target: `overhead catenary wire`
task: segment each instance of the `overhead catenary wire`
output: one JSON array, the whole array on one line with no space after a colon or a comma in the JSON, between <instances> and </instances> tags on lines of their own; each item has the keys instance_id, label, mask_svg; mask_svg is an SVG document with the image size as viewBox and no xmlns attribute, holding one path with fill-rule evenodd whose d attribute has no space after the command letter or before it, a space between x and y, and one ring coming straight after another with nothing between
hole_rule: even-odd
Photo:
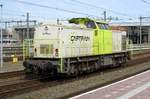
<instances>
[{"instance_id":1,"label":"overhead catenary wire","mask_svg":"<svg viewBox=\"0 0 150 99\"><path fill-rule=\"evenodd\" d=\"M79 4L75 2L65 1L67 0L62 0L59 2L65 3L63 4L70 5L76 7L77 7L77 6L82 8L86 8L86 10L88 10L89 13L89 10L95 13L96 10L94 9L92 9L88 7L86 7L86 5Z\"/></svg>"},{"instance_id":2,"label":"overhead catenary wire","mask_svg":"<svg viewBox=\"0 0 150 99\"><path fill-rule=\"evenodd\" d=\"M97 18L96 19L103 19L103 15L101 15L99 16L99 15L97 15L94 13L94 14L92 14L89 12L89 9L87 13L83 11L80 10L80 11L77 11L77 10L70 10L70 9L68 10L68 9L64 9L64 8L57 8L57 7L54 7L49 5L43 5L43 4L35 3L35 2L28 2L28 1L23 1L23 0L11 0L11 1L15 1L16 3L24 4L24 5L36 6L36 7L41 7L41 8L48 8L48 9L53 9L53 10L62 11L62 12L68 12L68 13L72 13L73 14L85 15L85 17ZM69 4L70 2L72 6L73 4L77 6L83 7L84 6L85 7L85 6L88 6L88 9L90 7L94 8L98 10L98 8L100 9L103 9L103 11L111 12L117 14L118 15L126 16L126 18L127 20L135 19L135 18L133 18L133 16L132 17L128 15L125 14L125 13L117 12L117 11L112 10L108 8L103 8L103 7L95 6L96 5L90 4L90 5L86 5L89 4L88 2L87 4L83 4L84 2L82 1L82 4L81 1L78 0L75 0L75 1L74 0L70 0L70 1L74 1L74 2L64 1L64 0L62 0L61 2L67 3L66 2ZM78 1L78 3L75 2L75 1ZM116 19L112 19L112 20L116 20ZM96 11L93 9L93 11ZM112 16L109 16L109 17L112 17ZM113 17L113 18L116 18L116 17ZM24 12L23 10L22 12ZM79 4L81 4L79 5ZM47 14L49 13L49 12ZM80 2L80 3L79 3ZM98 7L98 8L97 8ZM92 10L91 10L92 11ZM102 10L101 10L102 11ZM112 11L113 11L113 12ZM26 12L25 12L26 13ZM115 12L116 12L116 13ZM97 13L98 14L98 13ZM124 18L125 18L125 17ZM46 19L46 18L45 18ZM120 18L119 19L120 19Z\"/></svg>"},{"instance_id":3,"label":"overhead catenary wire","mask_svg":"<svg viewBox=\"0 0 150 99\"><path fill-rule=\"evenodd\" d=\"M11 16L22 17L23 18L24 17L25 19L26 14L25 16L26 12L24 11L19 11L12 9L14 10L10 9L12 10L9 9L8 10L4 12L4 16L10 15L8 16L10 17ZM37 15L30 15L30 18L37 18L42 19L40 18L44 19L47 19L48 17L41 16ZM31 13L33 14L32 11ZM14 14L14 12L15 12L15 13ZM47 14L48 14L48 13L47 12Z\"/></svg>"},{"instance_id":4,"label":"overhead catenary wire","mask_svg":"<svg viewBox=\"0 0 150 99\"><path fill-rule=\"evenodd\" d=\"M79 4L85 5L88 6L95 8L102 9L105 11L108 11L118 15L120 15L131 18L133 17L128 15L127 14L116 11L115 11L111 9L106 8L98 6L88 3L77 0L71 0L69 1L75 2Z\"/></svg>"},{"instance_id":5,"label":"overhead catenary wire","mask_svg":"<svg viewBox=\"0 0 150 99\"><path fill-rule=\"evenodd\" d=\"M94 15L86 13L76 11L63 9L61 8L54 7L45 5L43 5L35 3L25 1L15 0L16 1L20 3L33 6L45 8L52 9L54 10L66 12L74 14L78 14L83 15L90 16L98 18L102 18L101 17Z\"/></svg>"},{"instance_id":6,"label":"overhead catenary wire","mask_svg":"<svg viewBox=\"0 0 150 99\"><path fill-rule=\"evenodd\" d=\"M34 6L44 8L51 9L59 11L66 12L74 14L85 15L85 17L100 18L101 20L103 16L101 14L100 16L95 14L91 14L88 9L88 12L84 12L83 10L81 11L80 9L80 11L73 9L75 10L66 9L62 8L54 7L50 5L46 5L33 2L26 1L20 0L10 0L12 1L16 1L14 2L19 3L25 5ZM73 4L77 6L84 7L88 6L86 7L90 8L91 7L97 9L96 11L103 11L115 13L117 15L126 16L126 19L124 16L124 19L128 20L135 19L135 17L128 15L127 14L112 10L108 8L104 8L96 5L96 6L93 4L88 3L81 1L78 0L69 0L74 2L70 2L68 0L64 2L64 0L60 1L65 3L68 2L68 4L71 3L72 6ZM117 20L115 19L117 17L113 17L114 19L111 20ZM108 16L108 18L111 17L113 16ZM48 18L43 18L45 19L49 18L47 17ZM77 3L76 1L77 1L79 2ZM49 13L48 11L47 15ZM43 17L38 17L40 18L41 18ZM87 4L82 4L85 3ZM22 12L24 12L23 10ZM35 16L37 17L39 16ZM88 4L90 5L87 5ZM93 10L94 12L94 9ZM102 10L99 10L100 9ZM33 13L32 14L33 16ZM119 19L120 21L120 18Z\"/></svg>"},{"instance_id":7,"label":"overhead catenary wire","mask_svg":"<svg viewBox=\"0 0 150 99\"><path fill-rule=\"evenodd\" d=\"M150 5L150 2L149 2L145 0L140 0L143 2L149 5Z\"/></svg>"},{"instance_id":8,"label":"overhead catenary wire","mask_svg":"<svg viewBox=\"0 0 150 99\"><path fill-rule=\"evenodd\" d=\"M7 13L5 10L4 14L5 18L3 19L7 20L11 20L12 19L13 20L17 18L22 18L20 19L27 17L25 16L26 12L18 12L20 11L11 10L7 10ZM32 11L31 13L32 13L30 16L31 19L35 19L36 17L36 19L45 20L49 20L48 16L46 17L47 16L43 16L40 14L42 16L37 15L33 15ZM16 12L14 13L13 11L14 11ZM55 17L54 19L56 19ZM47 12L47 14L48 14L48 13Z\"/></svg>"}]
</instances>

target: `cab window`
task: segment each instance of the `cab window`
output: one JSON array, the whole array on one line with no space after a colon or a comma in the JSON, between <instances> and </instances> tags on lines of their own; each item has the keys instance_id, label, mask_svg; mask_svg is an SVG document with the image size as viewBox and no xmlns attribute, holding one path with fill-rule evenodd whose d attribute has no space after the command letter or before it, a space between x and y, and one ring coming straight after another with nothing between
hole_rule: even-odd
<instances>
[{"instance_id":1,"label":"cab window","mask_svg":"<svg viewBox=\"0 0 150 99\"><path fill-rule=\"evenodd\" d=\"M109 28L108 24L102 23L97 23L98 27L101 29L108 30Z\"/></svg>"},{"instance_id":2,"label":"cab window","mask_svg":"<svg viewBox=\"0 0 150 99\"><path fill-rule=\"evenodd\" d=\"M96 27L95 23L93 21L89 21L91 22L88 22L85 24L87 28L90 28L95 29Z\"/></svg>"}]
</instances>

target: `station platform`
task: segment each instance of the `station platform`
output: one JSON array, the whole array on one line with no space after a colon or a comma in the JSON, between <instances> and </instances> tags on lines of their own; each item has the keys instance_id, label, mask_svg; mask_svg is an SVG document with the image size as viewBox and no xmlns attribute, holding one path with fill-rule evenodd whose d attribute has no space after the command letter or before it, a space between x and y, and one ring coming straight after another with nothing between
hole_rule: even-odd
<instances>
[{"instance_id":1,"label":"station platform","mask_svg":"<svg viewBox=\"0 0 150 99\"><path fill-rule=\"evenodd\" d=\"M20 61L16 63L9 62L5 62L3 63L3 67L0 67L0 73L8 72L17 71L25 69L24 68L22 63L24 62Z\"/></svg>"},{"instance_id":2,"label":"station platform","mask_svg":"<svg viewBox=\"0 0 150 99\"><path fill-rule=\"evenodd\" d=\"M82 94L76 96L69 99L150 99L150 70L147 71L128 78L106 86L102 87L99 88Z\"/></svg>"}]
</instances>

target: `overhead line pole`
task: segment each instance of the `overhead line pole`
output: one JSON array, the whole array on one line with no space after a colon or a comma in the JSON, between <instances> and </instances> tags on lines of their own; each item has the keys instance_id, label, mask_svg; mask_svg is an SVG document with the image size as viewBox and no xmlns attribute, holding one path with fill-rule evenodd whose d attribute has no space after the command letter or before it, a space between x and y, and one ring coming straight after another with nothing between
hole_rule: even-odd
<instances>
[{"instance_id":1,"label":"overhead line pole","mask_svg":"<svg viewBox=\"0 0 150 99\"><path fill-rule=\"evenodd\" d=\"M142 40L141 42L142 38L142 17L140 15L140 32L139 36L140 36L139 40L140 48L141 46Z\"/></svg>"},{"instance_id":2,"label":"overhead line pole","mask_svg":"<svg viewBox=\"0 0 150 99\"><path fill-rule=\"evenodd\" d=\"M29 39L29 13L27 11L27 20L26 18L27 24L27 31L26 34L27 32L27 37L25 38Z\"/></svg>"},{"instance_id":3,"label":"overhead line pole","mask_svg":"<svg viewBox=\"0 0 150 99\"><path fill-rule=\"evenodd\" d=\"M104 11L104 21L106 21L107 20L106 11Z\"/></svg>"},{"instance_id":4,"label":"overhead line pole","mask_svg":"<svg viewBox=\"0 0 150 99\"><path fill-rule=\"evenodd\" d=\"M144 17L140 16L140 32L139 37L140 35L139 41L140 39L139 43L141 47L142 44L142 20L145 19L150 18L150 17ZM148 39L149 39L149 38L148 37Z\"/></svg>"},{"instance_id":5,"label":"overhead line pole","mask_svg":"<svg viewBox=\"0 0 150 99\"><path fill-rule=\"evenodd\" d=\"M0 6L1 10L1 14L0 25L1 23L0 29L0 33L1 37L0 35L1 42L0 46L1 44L0 54L1 58L0 56L1 60L1 69L3 66L3 39L2 26L2 9L3 5L1 3Z\"/></svg>"},{"instance_id":6,"label":"overhead line pole","mask_svg":"<svg viewBox=\"0 0 150 99\"><path fill-rule=\"evenodd\" d=\"M26 38L28 41L28 57L30 57L30 53L29 55L30 51L30 38L29 34L30 36L29 23L29 13L27 11L27 19L26 17L27 25L27 29L26 34L27 32Z\"/></svg>"}]
</instances>

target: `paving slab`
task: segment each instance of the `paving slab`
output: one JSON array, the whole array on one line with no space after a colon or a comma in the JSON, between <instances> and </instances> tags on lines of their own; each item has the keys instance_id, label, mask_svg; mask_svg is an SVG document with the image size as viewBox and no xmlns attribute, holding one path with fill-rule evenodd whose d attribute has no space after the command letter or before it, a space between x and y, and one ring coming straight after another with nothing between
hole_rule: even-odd
<instances>
[{"instance_id":1,"label":"paving slab","mask_svg":"<svg viewBox=\"0 0 150 99\"><path fill-rule=\"evenodd\" d=\"M150 70L147 71L128 78L117 82L100 88L84 93L71 98L69 99L150 99Z\"/></svg>"}]
</instances>

